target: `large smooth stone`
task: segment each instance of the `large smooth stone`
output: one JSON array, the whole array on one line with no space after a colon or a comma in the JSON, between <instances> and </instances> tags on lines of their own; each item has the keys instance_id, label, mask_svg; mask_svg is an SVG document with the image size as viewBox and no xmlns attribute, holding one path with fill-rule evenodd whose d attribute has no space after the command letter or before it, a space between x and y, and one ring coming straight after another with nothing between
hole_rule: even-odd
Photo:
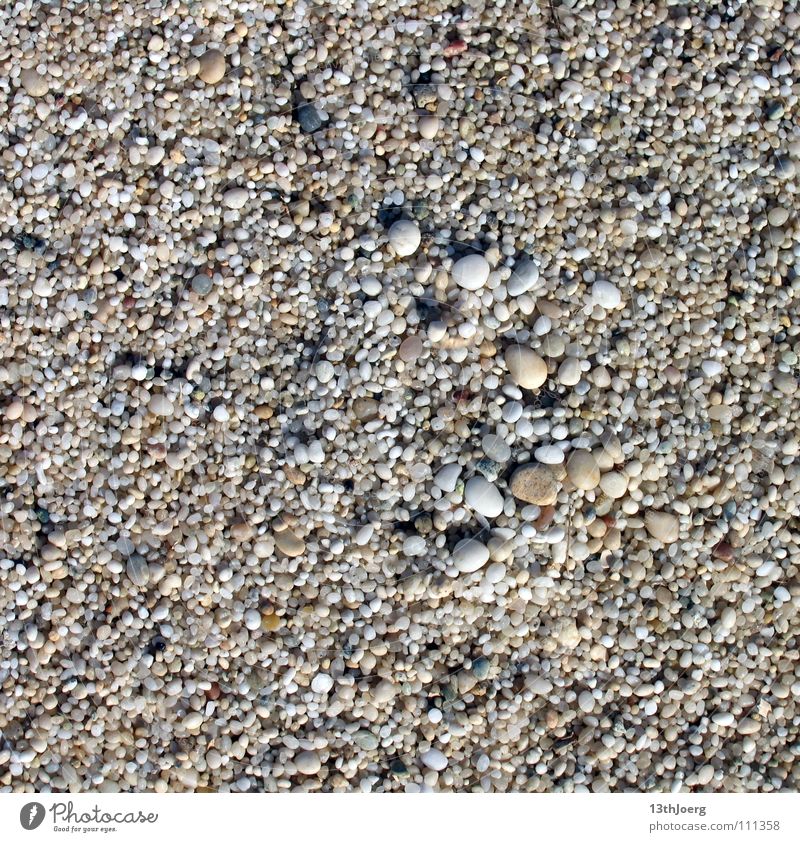
<instances>
[{"instance_id":1,"label":"large smooth stone","mask_svg":"<svg viewBox=\"0 0 800 842\"><path fill-rule=\"evenodd\" d=\"M490 518L496 517L502 513L504 502L503 496L495 486L482 477L475 476L468 480L466 484L464 497L469 506L485 517Z\"/></svg>"},{"instance_id":2,"label":"large smooth stone","mask_svg":"<svg viewBox=\"0 0 800 842\"><path fill-rule=\"evenodd\" d=\"M529 348L517 345L513 345L507 349L504 356L506 365L513 382L522 388L531 390L539 388L547 381L547 364L536 352Z\"/></svg>"},{"instance_id":3,"label":"large smooth stone","mask_svg":"<svg viewBox=\"0 0 800 842\"><path fill-rule=\"evenodd\" d=\"M388 234L389 242L395 252L399 256L408 256L414 253L419 247L421 240L421 235L420 230L416 223L410 220L401 219L396 221L390 228Z\"/></svg>"},{"instance_id":4,"label":"large smooth stone","mask_svg":"<svg viewBox=\"0 0 800 842\"><path fill-rule=\"evenodd\" d=\"M472 254L459 259L452 268L452 277L456 284L465 289L474 291L483 287L488 279L490 268L486 259L482 255Z\"/></svg>"},{"instance_id":5,"label":"large smooth stone","mask_svg":"<svg viewBox=\"0 0 800 842\"><path fill-rule=\"evenodd\" d=\"M474 572L484 566L488 560L490 554L488 548L480 542L474 539L465 539L458 543L454 549L452 554L452 558L454 565L459 572L466 573Z\"/></svg>"}]
</instances>

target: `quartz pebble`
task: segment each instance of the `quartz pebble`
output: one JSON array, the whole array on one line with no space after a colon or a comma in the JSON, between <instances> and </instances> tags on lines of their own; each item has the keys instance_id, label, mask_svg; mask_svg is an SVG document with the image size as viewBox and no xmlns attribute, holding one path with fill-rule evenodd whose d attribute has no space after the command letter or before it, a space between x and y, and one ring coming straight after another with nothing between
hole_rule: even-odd
<instances>
[{"instance_id":1,"label":"quartz pebble","mask_svg":"<svg viewBox=\"0 0 800 842\"><path fill-rule=\"evenodd\" d=\"M465 501L474 509L487 518L497 517L503 510L503 496L494 485L481 477L473 477L466 482L465 489Z\"/></svg>"},{"instance_id":2,"label":"quartz pebble","mask_svg":"<svg viewBox=\"0 0 800 842\"><path fill-rule=\"evenodd\" d=\"M472 539L465 539L458 543L454 549L452 556L453 562L457 570L462 573L471 573L481 568L489 559L490 554L488 549L482 542Z\"/></svg>"},{"instance_id":3,"label":"quartz pebble","mask_svg":"<svg viewBox=\"0 0 800 842\"><path fill-rule=\"evenodd\" d=\"M420 245L421 239L421 234L417 224L409 220L398 220L393 224L389 230L389 241L396 254L401 257L410 255L417 251Z\"/></svg>"},{"instance_id":4,"label":"quartz pebble","mask_svg":"<svg viewBox=\"0 0 800 842\"><path fill-rule=\"evenodd\" d=\"M616 309L621 304L621 295L617 287L609 281L603 280L597 280L592 286L592 298L597 304L605 309L610 310Z\"/></svg>"},{"instance_id":5,"label":"quartz pebble","mask_svg":"<svg viewBox=\"0 0 800 842\"><path fill-rule=\"evenodd\" d=\"M435 771L443 771L448 765L448 761L446 756L438 749L432 748L420 755L420 759L426 767Z\"/></svg>"},{"instance_id":6,"label":"quartz pebble","mask_svg":"<svg viewBox=\"0 0 800 842\"><path fill-rule=\"evenodd\" d=\"M302 751L295 757L294 761L297 768L298 772L304 775L315 775L321 770L321 762L317 753L313 751Z\"/></svg>"},{"instance_id":7,"label":"quartz pebble","mask_svg":"<svg viewBox=\"0 0 800 842\"><path fill-rule=\"evenodd\" d=\"M452 267L452 278L457 285L468 290L477 290L483 287L487 281L490 269L488 262L482 255L473 254L460 258Z\"/></svg>"},{"instance_id":8,"label":"quartz pebble","mask_svg":"<svg viewBox=\"0 0 800 842\"><path fill-rule=\"evenodd\" d=\"M226 191L223 197L223 203L227 208L234 209L242 209L247 202L249 195L247 190L243 188L233 188L227 191Z\"/></svg>"},{"instance_id":9,"label":"quartz pebble","mask_svg":"<svg viewBox=\"0 0 800 842\"><path fill-rule=\"evenodd\" d=\"M512 345L505 351L505 362L512 380L519 386L526 389L536 389L542 386L547 378L547 366L545 362L537 353L530 349L519 345Z\"/></svg>"}]
</instances>

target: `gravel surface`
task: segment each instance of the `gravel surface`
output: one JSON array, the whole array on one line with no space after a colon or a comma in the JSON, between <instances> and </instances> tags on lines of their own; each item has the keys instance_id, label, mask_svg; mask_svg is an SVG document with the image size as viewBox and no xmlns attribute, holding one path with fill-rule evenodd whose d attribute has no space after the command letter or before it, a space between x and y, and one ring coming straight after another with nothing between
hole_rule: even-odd
<instances>
[{"instance_id":1,"label":"gravel surface","mask_svg":"<svg viewBox=\"0 0 800 842\"><path fill-rule=\"evenodd\" d=\"M0 791L184 791L771 791L796 789L800 701L798 515L800 272L799 182L800 10L796 2L481 2L153 0L54 3L6 0L0 13Z\"/></svg>"}]
</instances>

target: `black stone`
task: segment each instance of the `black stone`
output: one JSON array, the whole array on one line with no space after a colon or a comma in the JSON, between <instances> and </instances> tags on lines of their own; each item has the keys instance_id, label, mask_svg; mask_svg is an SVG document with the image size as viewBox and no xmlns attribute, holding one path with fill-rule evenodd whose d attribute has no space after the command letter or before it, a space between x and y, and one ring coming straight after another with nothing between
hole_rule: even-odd
<instances>
[{"instance_id":1,"label":"black stone","mask_svg":"<svg viewBox=\"0 0 800 842\"><path fill-rule=\"evenodd\" d=\"M314 133L322 127L322 119L314 106L307 103L298 107L296 112L298 122L303 131L307 133Z\"/></svg>"}]
</instances>

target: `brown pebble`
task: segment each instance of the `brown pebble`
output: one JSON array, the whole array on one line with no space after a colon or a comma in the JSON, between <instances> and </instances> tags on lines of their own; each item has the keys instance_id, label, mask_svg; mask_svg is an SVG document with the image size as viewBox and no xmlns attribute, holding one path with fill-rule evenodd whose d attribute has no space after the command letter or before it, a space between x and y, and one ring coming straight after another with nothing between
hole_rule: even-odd
<instances>
[{"instance_id":1,"label":"brown pebble","mask_svg":"<svg viewBox=\"0 0 800 842\"><path fill-rule=\"evenodd\" d=\"M542 530L547 528L552 522L554 518L556 509L553 505L547 505L542 507L539 515L534 524L537 530Z\"/></svg>"},{"instance_id":2,"label":"brown pebble","mask_svg":"<svg viewBox=\"0 0 800 842\"><path fill-rule=\"evenodd\" d=\"M712 553L715 558L728 562L733 560L734 556L734 550L730 543L721 540L713 549Z\"/></svg>"},{"instance_id":3,"label":"brown pebble","mask_svg":"<svg viewBox=\"0 0 800 842\"><path fill-rule=\"evenodd\" d=\"M206 697L211 701L214 701L220 698L222 692L220 686L217 682L213 682L209 688L205 692Z\"/></svg>"}]
</instances>

